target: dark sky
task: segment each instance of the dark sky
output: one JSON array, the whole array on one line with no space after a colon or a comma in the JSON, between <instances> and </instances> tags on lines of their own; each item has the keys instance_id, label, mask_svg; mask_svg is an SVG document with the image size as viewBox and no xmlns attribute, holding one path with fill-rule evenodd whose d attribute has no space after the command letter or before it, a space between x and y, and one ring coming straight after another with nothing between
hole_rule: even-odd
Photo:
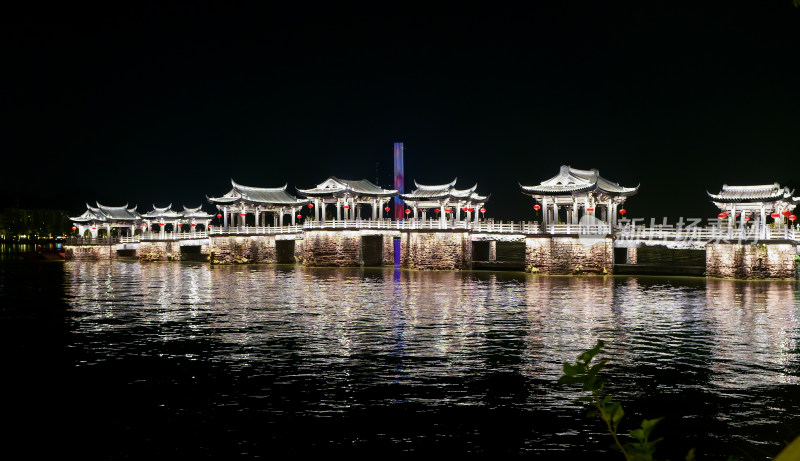
<instances>
[{"instance_id":1,"label":"dark sky","mask_svg":"<svg viewBox=\"0 0 800 461\"><path fill-rule=\"evenodd\" d=\"M628 186L641 185L640 194L628 200L629 217L714 216L704 191L717 192L722 184L781 183L800 190L800 10L787 0L751 3L642 2L611 8L604 3L556 2L559 6L504 12L505 16L444 17L398 16L286 15L245 9L111 12L101 21L73 15L43 20L28 17L2 27L2 192L3 204L67 209L79 214L87 203L138 205L141 212L166 204L210 207L204 197L227 193L231 178L247 186L308 188L331 176L369 180L392 186L392 143L405 142L406 190L416 181L428 184L448 182L457 176L461 189L478 183L478 193L491 194L487 215L499 219L532 219L531 198L520 194L517 183L536 184L555 175L562 163L585 169L598 168L604 177Z\"/></svg>"}]
</instances>

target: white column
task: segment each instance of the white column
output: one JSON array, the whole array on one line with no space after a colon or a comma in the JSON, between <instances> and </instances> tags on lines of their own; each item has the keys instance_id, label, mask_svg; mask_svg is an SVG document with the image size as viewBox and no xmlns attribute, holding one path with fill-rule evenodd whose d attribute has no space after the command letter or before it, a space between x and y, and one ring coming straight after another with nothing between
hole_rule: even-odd
<instances>
[{"instance_id":1,"label":"white column","mask_svg":"<svg viewBox=\"0 0 800 461\"><path fill-rule=\"evenodd\" d=\"M542 215L542 226L546 228L548 224L548 216L549 210L548 212L547 196L542 196L542 209L541 207Z\"/></svg>"},{"instance_id":2,"label":"white column","mask_svg":"<svg viewBox=\"0 0 800 461\"><path fill-rule=\"evenodd\" d=\"M226 207L223 208L224 227L225 228L227 229L228 227L228 208Z\"/></svg>"},{"instance_id":3,"label":"white column","mask_svg":"<svg viewBox=\"0 0 800 461\"><path fill-rule=\"evenodd\" d=\"M336 206L336 218L337 220L341 220L341 202L338 200L337 199Z\"/></svg>"}]
</instances>

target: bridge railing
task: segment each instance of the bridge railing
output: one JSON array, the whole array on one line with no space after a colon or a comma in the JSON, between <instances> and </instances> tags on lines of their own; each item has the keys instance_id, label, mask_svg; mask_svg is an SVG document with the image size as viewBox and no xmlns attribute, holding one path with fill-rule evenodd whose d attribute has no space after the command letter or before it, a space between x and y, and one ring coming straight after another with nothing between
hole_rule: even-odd
<instances>
[{"instance_id":1,"label":"bridge railing","mask_svg":"<svg viewBox=\"0 0 800 461\"><path fill-rule=\"evenodd\" d=\"M110 245L120 243L120 238L114 237L107 238L103 237L93 238L72 237L70 238L65 238L63 244L68 245L74 246L79 245Z\"/></svg>"}]
</instances>

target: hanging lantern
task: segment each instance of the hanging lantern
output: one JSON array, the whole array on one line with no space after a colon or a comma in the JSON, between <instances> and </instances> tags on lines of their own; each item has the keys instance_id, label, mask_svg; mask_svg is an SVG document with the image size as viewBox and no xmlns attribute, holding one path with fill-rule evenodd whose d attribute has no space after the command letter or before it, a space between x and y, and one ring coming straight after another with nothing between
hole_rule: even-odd
<instances>
[{"instance_id":1,"label":"hanging lantern","mask_svg":"<svg viewBox=\"0 0 800 461\"><path fill-rule=\"evenodd\" d=\"M594 210L594 208L586 208L586 211L590 213L592 213Z\"/></svg>"},{"instance_id":2,"label":"hanging lantern","mask_svg":"<svg viewBox=\"0 0 800 461\"><path fill-rule=\"evenodd\" d=\"M96 227L92 227L92 230L96 230Z\"/></svg>"},{"instance_id":3,"label":"hanging lantern","mask_svg":"<svg viewBox=\"0 0 800 461\"><path fill-rule=\"evenodd\" d=\"M143 223L142 226L144 228L148 227L147 226L147 224Z\"/></svg>"},{"instance_id":4,"label":"hanging lantern","mask_svg":"<svg viewBox=\"0 0 800 461\"><path fill-rule=\"evenodd\" d=\"M351 207L349 205L345 205L342 207L346 210L347 210Z\"/></svg>"},{"instance_id":5,"label":"hanging lantern","mask_svg":"<svg viewBox=\"0 0 800 461\"><path fill-rule=\"evenodd\" d=\"M470 213L474 211L474 208L470 208L472 207L468 208L468 210Z\"/></svg>"},{"instance_id":6,"label":"hanging lantern","mask_svg":"<svg viewBox=\"0 0 800 461\"><path fill-rule=\"evenodd\" d=\"M439 208L435 208L434 211L437 214L439 214L441 210Z\"/></svg>"},{"instance_id":7,"label":"hanging lantern","mask_svg":"<svg viewBox=\"0 0 800 461\"><path fill-rule=\"evenodd\" d=\"M784 210L781 214L788 217L790 214L791 216L791 212L787 210Z\"/></svg>"},{"instance_id":8,"label":"hanging lantern","mask_svg":"<svg viewBox=\"0 0 800 461\"><path fill-rule=\"evenodd\" d=\"M297 219L301 219L302 217L303 216L299 214L295 217L297 217Z\"/></svg>"},{"instance_id":9,"label":"hanging lantern","mask_svg":"<svg viewBox=\"0 0 800 461\"><path fill-rule=\"evenodd\" d=\"M623 215L625 215L627 211L623 208L618 211L621 215L625 216Z\"/></svg>"},{"instance_id":10,"label":"hanging lantern","mask_svg":"<svg viewBox=\"0 0 800 461\"><path fill-rule=\"evenodd\" d=\"M311 209L315 206L311 203L310 203L306 206L310 209Z\"/></svg>"},{"instance_id":11,"label":"hanging lantern","mask_svg":"<svg viewBox=\"0 0 800 461\"><path fill-rule=\"evenodd\" d=\"M163 223L160 223L161 228L162 227L165 226L165 223L161 222Z\"/></svg>"},{"instance_id":12,"label":"hanging lantern","mask_svg":"<svg viewBox=\"0 0 800 461\"><path fill-rule=\"evenodd\" d=\"M466 212L468 209L468 207L462 207L462 211Z\"/></svg>"},{"instance_id":13,"label":"hanging lantern","mask_svg":"<svg viewBox=\"0 0 800 461\"><path fill-rule=\"evenodd\" d=\"M781 216L780 215L779 213L771 213L770 217L771 216L773 219L777 219Z\"/></svg>"},{"instance_id":14,"label":"hanging lantern","mask_svg":"<svg viewBox=\"0 0 800 461\"><path fill-rule=\"evenodd\" d=\"M406 209L405 212L406 216L407 215L412 212L411 211L410 209Z\"/></svg>"},{"instance_id":15,"label":"hanging lantern","mask_svg":"<svg viewBox=\"0 0 800 461\"><path fill-rule=\"evenodd\" d=\"M222 218L222 214L218 214L215 216L219 219Z\"/></svg>"},{"instance_id":16,"label":"hanging lantern","mask_svg":"<svg viewBox=\"0 0 800 461\"><path fill-rule=\"evenodd\" d=\"M788 216L788 220L789 218L792 222L796 220L796 215L792 214Z\"/></svg>"},{"instance_id":17,"label":"hanging lantern","mask_svg":"<svg viewBox=\"0 0 800 461\"><path fill-rule=\"evenodd\" d=\"M751 217L750 219L750 216L745 216L744 220L746 221L750 221Z\"/></svg>"},{"instance_id":18,"label":"hanging lantern","mask_svg":"<svg viewBox=\"0 0 800 461\"><path fill-rule=\"evenodd\" d=\"M197 224L193 223L192 222L191 227L195 227L196 225Z\"/></svg>"},{"instance_id":19,"label":"hanging lantern","mask_svg":"<svg viewBox=\"0 0 800 461\"><path fill-rule=\"evenodd\" d=\"M75 231L77 229L74 225L71 229L73 230L71 231Z\"/></svg>"},{"instance_id":20,"label":"hanging lantern","mask_svg":"<svg viewBox=\"0 0 800 461\"><path fill-rule=\"evenodd\" d=\"M482 213L485 213L486 211L486 209L485 208L481 208L479 211Z\"/></svg>"},{"instance_id":21,"label":"hanging lantern","mask_svg":"<svg viewBox=\"0 0 800 461\"><path fill-rule=\"evenodd\" d=\"M242 217L245 217L246 215L246 213L240 213L241 218Z\"/></svg>"},{"instance_id":22,"label":"hanging lantern","mask_svg":"<svg viewBox=\"0 0 800 461\"><path fill-rule=\"evenodd\" d=\"M538 212L541 208L541 206L537 204L533 206L533 210L537 212L538 214Z\"/></svg>"},{"instance_id":23,"label":"hanging lantern","mask_svg":"<svg viewBox=\"0 0 800 461\"><path fill-rule=\"evenodd\" d=\"M723 219L725 219L727 217L727 213L723 212L718 214L718 218Z\"/></svg>"},{"instance_id":24,"label":"hanging lantern","mask_svg":"<svg viewBox=\"0 0 800 461\"><path fill-rule=\"evenodd\" d=\"M445 211L447 213L451 213L452 211L452 209L448 208L446 208Z\"/></svg>"},{"instance_id":25,"label":"hanging lantern","mask_svg":"<svg viewBox=\"0 0 800 461\"><path fill-rule=\"evenodd\" d=\"M384 208L384 211L388 213L390 210L390 206L389 208L388 206Z\"/></svg>"},{"instance_id":26,"label":"hanging lantern","mask_svg":"<svg viewBox=\"0 0 800 461\"><path fill-rule=\"evenodd\" d=\"M182 223L178 223L177 225L179 228L183 226L183 224Z\"/></svg>"}]
</instances>

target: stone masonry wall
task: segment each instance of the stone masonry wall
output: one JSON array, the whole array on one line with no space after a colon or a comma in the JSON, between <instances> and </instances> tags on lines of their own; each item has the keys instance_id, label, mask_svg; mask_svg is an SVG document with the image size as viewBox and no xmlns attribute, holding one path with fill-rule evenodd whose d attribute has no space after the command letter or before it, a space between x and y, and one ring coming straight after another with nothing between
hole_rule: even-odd
<instances>
[{"instance_id":1,"label":"stone masonry wall","mask_svg":"<svg viewBox=\"0 0 800 461\"><path fill-rule=\"evenodd\" d=\"M277 260L276 256L275 235L259 235L257 236L227 237L210 237L210 242L208 248L210 256L210 260L212 264L234 264L257 263L275 263Z\"/></svg>"},{"instance_id":2,"label":"stone masonry wall","mask_svg":"<svg viewBox=\"0 0 800 461\"><path fill-rule=\"evenodd\" d=\"M778 279L795 277L795 257L797 253L796 245L791 243L756 243L752 244L718 243L709 243L706 247L706 275L713 277L748 279Z\"/></svg>"},{"instance_id":3,"label":"stone masonry wall","mask_svg":"<svg viewBox=\"0 0 800 461\"><path fill-rule=\"evenodd\" d=\"M116 258L116 245L64 245L65 259L68 260L96 260Z\"/></svg>"},{"instance_id":4,"label":"stone masonry wall","mask_svg":"<svg viewBox=\"0 0 800 461\"><path fill-rule=\"evenodd\" d=\"M526 237L526 264L530 272L549 274L573 274L592 273L599 274L612 272L613 243L610 238L602 239L588 246L581 242L577 237Z\"/></svg>"},{"instance_id":5,"label":"stone masonry wall","mask_svg":"<svg viewBox=\"0 0 800 461\"><path fill-rule=\"evenodd\" d=\"M141 242L137 254L140 261L179 261L181 258L180 247L178 242L166 241L156 241L154 242Z\"/></svg>"},{"instance_id":6,"label":"stone masonry wall","mask_svg":"<svg viewBox=\"0 0 800 461\"><path fill-rule=\"evenodd\" d=\"M469 234L465 232L424 232L415 231L404 233L401 238L401 266L412 269L425 270L442 270L465 269L470 268L472 246Z\"/></svg>"},{"instance_id":7,"label":"stone masonry wall","mask_svg":"<svg viewBox=\"0 0 800 461\"><path fill-rule=\"evenodd\" d=\"M361 252L361 234L357 231L307 231L304 235L302 261L305 266L314 267L345 267L360 266L362 261Z\"/></svg>"}]
</instances>

